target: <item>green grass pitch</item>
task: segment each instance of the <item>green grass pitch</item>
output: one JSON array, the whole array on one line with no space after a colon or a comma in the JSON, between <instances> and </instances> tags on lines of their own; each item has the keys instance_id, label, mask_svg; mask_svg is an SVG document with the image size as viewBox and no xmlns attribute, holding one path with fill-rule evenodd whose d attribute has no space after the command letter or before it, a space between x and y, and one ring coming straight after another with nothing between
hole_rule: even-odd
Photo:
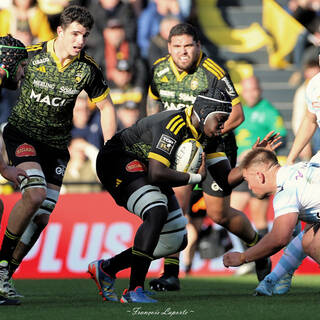
<instances>
[{"instance_id":1,"label":"green grass pitch","mask_svg":"<svg viewBox=\"0 0 320 320\"><path fill-rule=\"evenodd\" d=\"M107 302L103 302L92 279L60 280L15 280L17 290L25 295L20 306L0 306L1 319L10 320L36 319L45 320L82 320L101 319L105 320L132 319L187 319L234 320L241 319L249 320L272 319L300 320L315 319L319 318L320 288L320 275L294 277L293 284L290 293L284 296L268 297L255 297L251 295L258 282L254 275L238 277L233 276L223 277L213 277L201 278L189 277L181 279L182 290L178 292L165 292L157 293L154 297L160 301L155 304L126 304ZM128 283L128 279L118 279L116 283L116 290L119 296Z\"/></svg>"}]
</instances>

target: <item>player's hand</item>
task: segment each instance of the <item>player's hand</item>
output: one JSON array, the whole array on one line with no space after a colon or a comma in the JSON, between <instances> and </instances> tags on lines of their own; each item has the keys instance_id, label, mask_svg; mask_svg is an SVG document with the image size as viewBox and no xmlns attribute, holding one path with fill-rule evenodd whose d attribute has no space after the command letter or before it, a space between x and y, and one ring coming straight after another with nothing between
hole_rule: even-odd
<instances>
[{"instance_id":1,"label":"player's hand","mask_svg":"<svg viewBox=\"0 0 320 320\"><path fill-rule=\"evenodd\" d=\"M271 151L273 151L277 149L282 143L280 140L281 138L280 133L275 133L275 131L270 131L260 142L260 138L259 136L255 143L252 147L252 149L259 147L265 148Z\"/></svg>"},{"instance_id":2,"label":"player's hand","mask_svg":"<svg viewBox=\"0 0 320 320\"><path fill-rule=\"evenodd\" d=\"M1 174L4 178L12 182L13 182L14 186L17 187L20 185L21 181L20 176L27 177L28 179L28 176L26 172L22 169L12 166L7 166L2 169Z\"/></svg>"},{"instance_id":3,"label":"player's hand","mask_svg":"<svg viewBox=\"0 0 320 320\"><path fill-rule=\"evenodd\" d=\"M206 178L207 171L206 168L206 157L204 151L202 154L202 158L201 165L198 171L199 175L200 174L202 178L201 182L202 181Z\"/></svg>"},{"instance_id":4,"label":"player's hand","mask_svg":"<svg viewBox=\"0 0 320 320\"><path fill-rule=\"evenodd\" d=\"M228 252L230 253L226 253L223 257L223 263L225 267L236 267L242 265L244 262L244 257L243 253L237 252Z\"/></svg>"}]
</instances>

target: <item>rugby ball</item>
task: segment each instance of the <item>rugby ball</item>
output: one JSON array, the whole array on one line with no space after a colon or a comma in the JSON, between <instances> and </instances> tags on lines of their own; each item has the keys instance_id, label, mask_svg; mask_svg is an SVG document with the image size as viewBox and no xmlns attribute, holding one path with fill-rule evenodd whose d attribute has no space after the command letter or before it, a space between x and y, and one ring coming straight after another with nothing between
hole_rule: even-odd
<instances>
[{"instance_id":1,"label":"rugby ball","mask_svg":"<svg viewBox=\"0 0 320 320\"><path fill-rule=\"evenodd\" d=\"M195 139L190 138L183 141L176 151L173 165L173 169L182 172L197 173L201 165L203 149L201 144Z\"/></svg>"}]
</instances>

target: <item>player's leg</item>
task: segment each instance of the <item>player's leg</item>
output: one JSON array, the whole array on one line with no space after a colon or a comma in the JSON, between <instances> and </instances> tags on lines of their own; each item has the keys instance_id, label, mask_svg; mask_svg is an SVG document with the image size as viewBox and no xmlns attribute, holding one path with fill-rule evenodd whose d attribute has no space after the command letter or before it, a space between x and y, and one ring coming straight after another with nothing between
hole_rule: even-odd
<instances>
[{"instance_id":1,"label":"player's leg","mask_svg":"<svg viewBox=\"0 0 320 320\"><path fill-rule=\"evenodd\" d=\"M307 255L308 255L312 258L319 264L320 264L320 249L319 251L320 245L320 230L319 232L320 227L320 223L316 223L310 228L305 233L303 237L302 242L303 249Z\"/></svg>"},{"instance_id":2,"label":"player's leg","mask_svg":"<svg viewBox=\"0 0 320 320\"><path fill-rule=\"evenodd\" d=\"M304 235L304 231L302 231L290 242L284 251L284 253L279 261L275 267L270 274L266 276L264 280L260 282L258 286L255 290L255 294L261 295L284 294L288 292L291 286L291 279L295 271L300 265L306 256L306 254L302 245L302 240ZM307 241L305 241L305 242L307 246Z\"/></svg>"},{"instance_id":3,"label":"player's leg","mask_svg":"<svg viewBox=\"0 0 320 320\"><path fill-rule=\"evenodd\" d=\"M259 235L261 238L267 234L268 232L268 224L267 215L270 201L270 197L263 199L259 199L254 196L250 197L249 205L252 221L257 230Z\"/></svg>"},{"instance_id":4,"label":"player's leg","mask_svg":"<svg viewBox=\"0 0 320 320\"><path fill-rule=\"evenodd\" d=\"M180 260L180 252L169 256L164 259L164 268L163 273L158 279L154 279L150 281L150 288L156 290L162 291L165 290L174 291L180 289L179 272ZM184 186L173 188L180 207L185 215L188 211L192 189L191 185Z\"/></svg>"}]
</instances>

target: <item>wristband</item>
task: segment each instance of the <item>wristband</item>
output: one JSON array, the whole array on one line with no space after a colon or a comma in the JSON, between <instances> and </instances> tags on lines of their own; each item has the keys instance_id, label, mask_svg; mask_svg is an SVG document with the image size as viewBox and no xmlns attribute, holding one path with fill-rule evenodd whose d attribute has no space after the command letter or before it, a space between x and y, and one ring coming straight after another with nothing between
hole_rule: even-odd
<instances>
[{"instance_id":1,"label":"wristband","mask_svg":"<svg viewBox=\"0 0 320 320\"><path fill-rule=\"evenodd\" d=\"M201 182L202 178L201 174L199 174L189 173L190 177L189 176L188 184L195 184Z\"/></svg>"}]
</instances>

